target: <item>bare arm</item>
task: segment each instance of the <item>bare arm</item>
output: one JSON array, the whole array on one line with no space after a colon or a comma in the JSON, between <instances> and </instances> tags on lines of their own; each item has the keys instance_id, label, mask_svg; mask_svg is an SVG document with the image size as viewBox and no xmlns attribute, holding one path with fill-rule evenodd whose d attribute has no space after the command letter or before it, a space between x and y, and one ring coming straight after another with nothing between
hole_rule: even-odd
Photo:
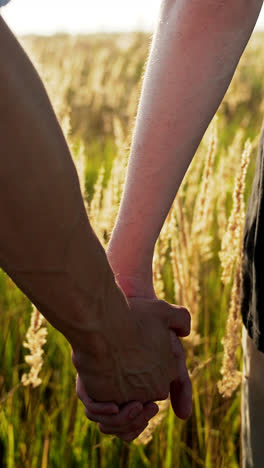
<instances>
[{"instance_id":1,"label":"bare arm","mask_svg":"<svg viewBox=\"0 0 264 468\"><path fill-rule=\"evenodd\" d=\"M116 224L108 248L108 257L119 282L127 294L152 293L152 257L155 244L167 214L195 152L229 85L243 51L251 35L262 5L262 0L164 0L161 5L160 20L154 35L143 84L130 155L126 183Z\"/></svg>"},{"instance_id":2,"label":"bare arm","mask_svg":"<svg viewBox=\"0 0 264 468\"><path fill-rule=\"evenodd\" d=\"M72 359L86 391L90 396L99 401L114 401L118 404L137 399L143 403L167 396L171 383L182 374L188 388L190 384L183 354L176 356L170 341L170 329L176 329L178 334L188 335L190 327L190 317L186 310L168 305L163 301L132 300L128 301L117 283L102 246L92 230L84 207L77 175L70 153L44 87L30 61L14 36L0 16L0 250L0 265L32 301L51 324L64 334L73 348ZM176 412L182 415L182 409L175 404ZM189 401L184 411L189 411Z\"/></svg>"},{"instance_id":3,"label":"bare arm","mask_svg":"<svg viewBox=\"0 0 264 468\"><path fill-rule=\"evenodd\" d=\"M118 289L104 250L91 227L84 207L77 174L67 145L41 80L22 48L0 16L0 211L0 266L5 270L52 324L72 340L81 338L77 327L86 328L86 341L99 326L98 315L103 314L104 306L101 299L105 289L112 291L112 300L118 302L114 292ZM126 309L125 299L119 303Z\"/></svg>"}]
</instances>

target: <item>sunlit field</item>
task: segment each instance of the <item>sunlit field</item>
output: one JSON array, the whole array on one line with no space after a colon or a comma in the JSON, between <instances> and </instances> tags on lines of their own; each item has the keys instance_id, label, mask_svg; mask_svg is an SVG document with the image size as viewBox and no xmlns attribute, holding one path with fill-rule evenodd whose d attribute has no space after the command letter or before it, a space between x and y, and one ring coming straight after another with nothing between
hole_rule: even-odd
<instances>
[{"instance_id":1,"label":"sunlit field","mask_svg":"<svg viewBox=\"0 0 264 468\"><path fill-rule=\"evenodd\" d=\"M197 468L235 468L240 466L241 450L240 386L242 365L240 308L242 241L245 212L251 189L264 110L264 33L255 32L243 55L227 93L205 134L179 190L157 242L153 262L155 286L158 297L172 303L185 305L193 315L191 335L183 340L193 387L193 414L187 421L179 420L170 408L169 401L160 402L160 411L141 435L132 443L123 442L116 437L102 434L95 423L88 420L75 391L76 372L71 360L71 347L63 335L50 325L33 307L31 303L4 272L0 271L0 356L0 466L11 468L59 468L63 467L116 468ZM151 35L137 33L125 35L106 35L71 37L61 35L49 38L27 37L20 40L43 79L69 145L78 171L86 207L92 225L102 244L106 247L115 221L122 192L133 129ZM190 124L190 129L198 123L194 120Z\"/></svg>"}]
</instances>

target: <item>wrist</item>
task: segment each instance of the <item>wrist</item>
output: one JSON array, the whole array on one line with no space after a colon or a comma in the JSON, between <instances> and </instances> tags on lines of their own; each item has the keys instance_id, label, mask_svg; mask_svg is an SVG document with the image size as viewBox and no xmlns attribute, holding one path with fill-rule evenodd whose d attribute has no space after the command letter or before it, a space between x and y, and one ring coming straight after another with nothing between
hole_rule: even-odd
<instances>
[{"instance_id":1,"label":"wrist","mask_svg":"<svg viewBox=\"0 0 264 468\"><path fill-rule=\"evenodd\" d=\"M89 224L87 216L83 211L68 242L64 244L64 256L53 257L53 263L36 262L32 269L11 268L6 270L17 285L28 297L51 324L63 334L75 349L82 340L88 342L87 347L91 342L91 350L94 350L94 342L99 340L103 320L111 319L105 316L109 310L109 315L116 313L116 307L122 303L124 315L126 305L124 297L123 303L120 298L116 298L119 291L111 268L104 250ZM39 268L37 263L41 263ZM114 304L119 300L119 304ZM108 302L112 304L108 307Z\"/></svg>"},{"instance_id":2,"label":"wrist","mask_svg":"<svg viewBox=\"0 0 264 468\"><path fill-rule=\"evenodd\" d=\"M118 284L127 297L137 296L138 297L154 297L155 293L153 283L152 260L152 256L145 256L133 255L132 257L121 249L117 249L113 244L109 244L108 248L106 252L108 260L110 264L115 277L115 279Z\"/></svg>"},{"instance_id":3,"label":"wrist","mask_svg":"<svg viewBox=\"0 0 264 468\"><path fill-rule=\"evenodd\" d=\"M122 205L107 247L107 255L110 260L112 256L115 263L118 263L121 268L122 264L126 270L132 272L145 270L150 272L156 241L156 237L152 234L151 236L152 229L147 229L142 231L139 218L127 221L123 221L126 214L122 214Z\"/></svg>"},{"instance_id":4,"label":"wrist","mask_svg":"<svg viewBox=\"0 0 264 468\"><path fill-rule=\"evenodd\" d=\"M154 288L152 278L151 280L147 280L140 275L136 276L137 275L131 276L126 276L123 274L116 274L115 277L116 281L124 293L128 297L142 297L152 299L156 299L156 294Z\"/></svg>"},{"instance_id":5,"label":"wrist","mask_svg":"<svg viewBox=\"0 0 264 468\"><path fill-rule=\"evenodd\" d=\"M85 353L104 347L106 324L111 323L115 316L119 314L119 309L124 315L128 309L124 295L115 282L115 277L110 265L105 251L95 234L85 213L85 219L83 218L74 235L68 252L67 265L67 269L69 285L68 298L72 305L65 317L66 319L66 328L64 334L74 347L74 349L83 349Z\"/></svg>"}]
</instances>

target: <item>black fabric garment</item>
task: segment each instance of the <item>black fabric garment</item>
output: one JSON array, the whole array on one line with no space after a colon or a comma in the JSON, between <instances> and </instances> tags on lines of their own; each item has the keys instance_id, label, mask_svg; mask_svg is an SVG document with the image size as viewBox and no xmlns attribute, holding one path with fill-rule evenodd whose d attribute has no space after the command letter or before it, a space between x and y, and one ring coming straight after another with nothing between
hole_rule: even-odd
<instances>
[{"instance_id":1,"label":"black fabric garment","mask_svg":"<svg viewBox=\"0 0 264 468\"><path fill-rule=\"evenodd\" d=\"M243 237L243 251L242 274L242 307L241 309L243 322L248 331L249 335L253 340L259 351L264 352L264 265L263 261L264 245L264 149L264 123L263 121L257 155L255 172L250 196L247 207Z\"/></svg>"}]
</instances>

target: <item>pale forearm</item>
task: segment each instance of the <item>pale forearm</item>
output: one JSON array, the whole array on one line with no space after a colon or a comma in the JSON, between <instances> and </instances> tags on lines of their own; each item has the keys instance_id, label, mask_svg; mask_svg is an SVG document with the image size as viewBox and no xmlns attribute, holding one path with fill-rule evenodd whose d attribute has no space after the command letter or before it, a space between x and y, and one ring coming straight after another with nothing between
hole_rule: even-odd
<instances>
[{"instance_id":1,"label":"pale forearm","mask_svg":"<svg viewBox=\"0 0 264 468\"><path fill-rule=\"evenodd\" d=\"M67 336L71 324L82 327L85 321L91 330L98 327L99 321L98 315L103 314L105 307L102 302L104 291L115 287L114 277L103 249L91 228L83 203L77 174L68 148L42 83L28 58L0 16L0 139L1 143L0 164L0 266L5 270L52 324Z\"/></svg>"},{"instance_id":2,"label":"pale forearm","mask_svg":"<svg viewBox=\"0 0 264 468\"><path fill-rule=\"evenodd\" d=\"M124 192L119 213L108 251L108 257L116 274L138 274L141 270L144 276L150 278L150 268L154 246L170 207L199 144L229 85L241 55L250 37L262 4L261 0L244 2L239 0L222 1L218 0L165 0L162 5L160 19L153 40L145 75L132 144Z\"/></svg>"}]
</instances>

